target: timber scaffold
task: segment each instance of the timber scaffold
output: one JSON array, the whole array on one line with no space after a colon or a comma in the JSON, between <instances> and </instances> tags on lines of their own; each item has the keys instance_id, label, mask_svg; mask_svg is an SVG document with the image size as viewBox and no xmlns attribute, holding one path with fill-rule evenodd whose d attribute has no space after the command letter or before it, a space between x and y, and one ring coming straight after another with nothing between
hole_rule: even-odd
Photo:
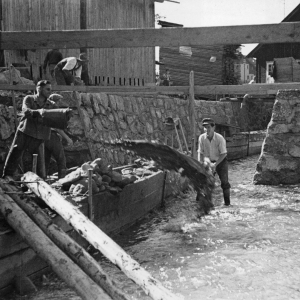
<instances>
[{"instance_id":1,"label":"timber scaffold","mask_svg":"<svg viewBox=\"0 0 300 300\"><path fill-rule=\"evenodd\" d=\"M99 48L153 47L158 46L165 47L185 45L222 45L253 43L300 43L300 22L275 24L195 28L129 29L83 30L13 32L0 32L0 50L43 49L57 48L62 49ZM44 259L53 266L54 270L69 284L74 287L83 299L126 299L126 295L122 294L111 282L109 278L102 283L83 272L77 264L68 260L63 250L59 250L42 232L42 223L38 226L25 214L18 204L19 200L15 190L1 182L0 197L0 205L2 213L9 223L35 250ZM177 299L178 297L166 289L136 262L89 220L71 207L59 194L33 173L27 172L24 180L29 188L38 195L53 209L66 218L88 241L122 269L124 273L138 284L154 299ZM193 72L190 72L189 86L134 86L53 86L53 90L60 91L101 92L115 94L184 94L189 95L190 115L190 120L193 136L195 136L195 120L193 114L194 94L276 94L279 89L299 89L300 83L264 84L225 86L210 85L206 86L194 86ZM0 90L22 91L27 90L34 90L35 86L17 85L0 85ZM29 203L28 211L35 211L35 204ZM60 262L64 261L65 272L59 267L58 258ZM93 266L95 273L102 272L99 268L89 261ZM82 251L77 245L73 245L74 251ZM195 155L195 145L192 145L192 154ZM54 233L60 230L55 228ZM11 192L10 197L6 192Z\"/></svg>"}]
</instances>

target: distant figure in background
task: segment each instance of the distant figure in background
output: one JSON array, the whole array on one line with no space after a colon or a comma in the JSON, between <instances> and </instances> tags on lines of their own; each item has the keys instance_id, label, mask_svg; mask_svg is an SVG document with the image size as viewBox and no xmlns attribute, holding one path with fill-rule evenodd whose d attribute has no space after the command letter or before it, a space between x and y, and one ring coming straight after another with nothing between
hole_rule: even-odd
<instances>
[{"instance_id":1,"label":"distant figure in background","mask_svg":"<svg viewBox=\"0 0 300 300\"><path fill-rule=\"evenodd\" d=\"M253 84L256 83L256 76L254 76L252 80L250 80L249 84Z\"/></svg>"},{"instance_id":2,"label":"distant figure in background","mask_svg":"<svg viewBox=\"0 0 300 300\"><path fill-rule=\"evenodd\" d=\"M166 73L163 74L163 80L162 85L165 86L170 86L171 84L171 80L170 73L169 69L166 69Z\"/></svg>"},{"instance_id":3,"label":"distant figure in background","mask_svg":"<svg viewBox=\"0 0 300 300\"><path fill-rule=\"evenodd\" d=\"M54 74L56 81L58 85L75 85L76 79L76 78L81 79L82 71L85 67L86 66L88 61L86 53L81 53L78 58L74 57L68 57L62 60L55 66L54 70Z\"/></svg>"},{"instance_id":4,"label":"distant figure in background","mask_svg":"<svg viewBox=\"0 0 300 300\"><path fill-rule=\"evenodd\" d=\"M61 53L58 49L52 49L52 50L48 52L45 58L43 66L44 74L46 74L47 66L48 66L50 74L53 79L54 75L54 69L58 62L59 63L63 58L63 57Z\"/></svg>"}]
</instances>

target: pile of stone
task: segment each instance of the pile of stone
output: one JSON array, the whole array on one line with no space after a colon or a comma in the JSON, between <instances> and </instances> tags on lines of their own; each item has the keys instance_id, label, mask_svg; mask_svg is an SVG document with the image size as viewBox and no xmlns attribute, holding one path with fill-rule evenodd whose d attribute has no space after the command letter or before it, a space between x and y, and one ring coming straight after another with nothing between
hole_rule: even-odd
<instances>
[{"instance_id":1,"label":"pile of stone","mask_svg":"<svg viewBox=\"0 0 300 300\"><path fill-rule=\"evenodd\" d=\"M85 163L82 166L72 170L69 174L55 182L53 185L61 187L63 191L67 191L72 196L84 196L88 194L89 169L92 169L92 190L93 194L105 191L108 191L114 194L121 192L123 188L127 185L139 180L141 180L145 177L150 175L159 170L154 166L154 162L144 161L141 159L136 160L134 165L122 168L113 169L111 165L108 165L102 158L98 158L93 161Z\"/></svg>"}]
</instances>

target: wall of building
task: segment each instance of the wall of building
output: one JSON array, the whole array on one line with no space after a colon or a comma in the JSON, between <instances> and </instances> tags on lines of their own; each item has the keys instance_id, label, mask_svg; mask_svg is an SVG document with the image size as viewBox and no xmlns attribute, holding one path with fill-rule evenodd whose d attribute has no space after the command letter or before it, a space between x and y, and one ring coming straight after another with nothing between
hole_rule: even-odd
<instances>
[{"instance_id":1,"label":"wall of building","mask_svg":"<svg viewBox=\"0 0 300 300\"><path fill-rule=\"evenodd\" d=\"M8 0L2 0L2 31L27 31L60 30L100 29L123 28L153 28L155 25L154 0L145 0L141 1L133 0L88 0L84 1L78 0L45 0L41 1L31 0L14 1ZM104 49L61 49L63 57L76 56L83 50L87 51L89 58L89 74L93 84L108 85L142 85L155 82L155 52L154 47L146 47L144 48ZM38 79L44 76L41 71L44 59L48 50L28 50L18 51L4 51L6 65L13 63L22 63L29 67L32 72L34 79Z\"/></svg>"}]
</instances>

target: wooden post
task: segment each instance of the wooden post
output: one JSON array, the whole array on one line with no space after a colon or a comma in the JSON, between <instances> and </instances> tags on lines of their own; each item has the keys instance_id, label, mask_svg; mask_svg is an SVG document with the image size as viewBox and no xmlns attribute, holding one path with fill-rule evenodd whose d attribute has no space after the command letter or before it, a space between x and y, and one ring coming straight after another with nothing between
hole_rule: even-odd
<instances>
[{"instance_id":1,"label":"wooden post","mask_svg":"<svg viewBox=\"0 0 300 300\"><path fill-rule=\"evenodd\" d=\"M16 193L17 188L7 184L0 182L0 187L7 192L11 192L10 196L42 230L61 250L68 254L69 257L93 280L109 295L114 299L119 300L129 300L129 298L118 288L117 283L112 280L103 270L97 261L83 248L78 244L66 233L52 221L52 220L34 201L29 198L25 200L20 198Z\"/></svg>"},{"instance_id":2,"label":"wooden post","mask_svg":"<svg viewBox=\"0 0 300 300\"><path fill-rule=\"evenodd\" d=\"M94 212L93 201L92 184L92 179L93 169L89 169L88 172L88 205L89 219L92 221L94 221Z\"/></svg>"},{"instance_id":3,"label":"wooden post","mask_svg":"<svg viewBox=\"0 0 300 300\"><path fill-rule=\"evenodd\" d=\"M78 96L75 90L73 93L73 98L75 99L76 105L80 118L83 128L85 136L86 140L87 138L87 143L92 160L94 160L96 157L92 147L92 145L90 141L87 129L85 125L84 118L84 116L81 109L80 105L80 101Z\"/></svg>"},{"instance_id":4,"label":"wooden post","mask_svg":"<svg viewBox=\"0 0 300 300\"><path fill-rule=\"evenodd\" d=\"M180 139L177 128L176 125L177 127L176 122L174 122L174 126L177 138L179 146L180 151L183 152L183 150Z\"/></svg>"},{"instance_id":5,"label":"wooden post","mask_svg":"<svg viewBox=\"0 0 300 300\"><path fill-rule=\"evenodd\" d=\"M180 119L178 120L180 128L183 138L187 152L188 155L189 151L189 150L186 139L183 129L182 124Z\"/></svg>"},{"instance_id":6,"label":"wooden post","mask_svg":"<svg viewBox=\"0 0 300 300\"><path fill-rule=\"evenodd\" d=\"M67 283L70 287L74 288L83 299L90 300L92 299L97 300L103 299L110 300L112 298L105 294L101 288L97 286L95 282L82 271L77 265L72 262L70 258L59 249L26 214L8 195L5 195L0 189L0 210L10 225L39 255L43 259L49 264L55 273Z\"/></svg>"},{"instance_id":7,"label":"wooden post","mask_svg":"<svg viewBox=\"0 0 300 300\"><path fill-rule=\"evenodd\" d=\"M26 172L22 178L24 182L34 193L40 197L63 218L81 235L92 245L97 249L113 263L117 265L125 274L144 289L147 294L155 300L175 300L179 298L162 286L162 284L154 278L134 260L118 245L112 240L99 228L79 211L80 210L64 199L60 194L35 174L31 172Z\"/></svg>"},{"instance_id":8,"label":"wooden post","mask_svg":"<svg viewBox=\"0 0 300 300\"><path fill-rule=\"evenodd\" d=\"M196 154L196 146L195 125L196 127L195 120L195 105L194 100L195 102L194 95L194 72L192 71L190 72L189 81L189 100L188 104L189 110L189 116L191 132L192 151L191 152L193 158L197 159Z\"/></svg>"},{"instance_id":9,"label":"wooden post","mask_svg":"<svg viewBox=\"0 0 300 300\"><path fill-rule=\"evenodd\" d=\"M15 124L15 129L17 130L19 124L18 121L17 114L17 110L15 98L15 91L12 91L12 99L14 112Z\"/></svg>"},{"instance_id":10,"label":"wooden post","mask_svg":"<svg viewBox=\"0 0 300 300\"><path fill-rule=\"evenodd\" d=\"M46 179L46 175L45 162L45 152L44 143L41 143L41 144L38 149L38 156L39 166L39 170L41 174L41 177L44 179Z\"/></svg>"},{"instance_id":11,"label":"wooden post","mask_svg":"<svg viewBox=\"0 0 300 300\"><path fill-rule=\"evenodd\" d=\"M33 159L32 172L36 174L37 172L37 162L38 154L33 154Z\"/></svg>"}]
</instances>

